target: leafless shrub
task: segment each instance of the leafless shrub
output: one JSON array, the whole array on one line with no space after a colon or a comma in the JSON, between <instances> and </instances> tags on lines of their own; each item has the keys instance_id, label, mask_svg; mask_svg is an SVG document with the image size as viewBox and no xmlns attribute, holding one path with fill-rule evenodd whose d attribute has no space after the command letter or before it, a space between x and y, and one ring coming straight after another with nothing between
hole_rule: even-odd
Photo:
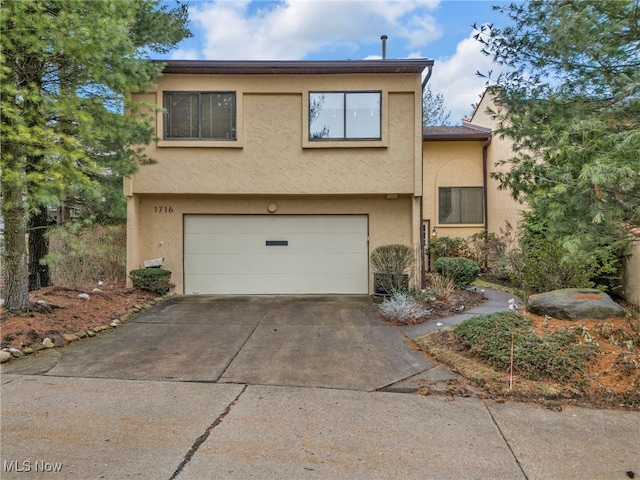
<instances>
[{"instance_id":1,"label":"leafless shrub","mask_svg":"<svg viewBox=\"0 0 640 480\"><path fill-rule=\"evenodd\" d=\"M413 249L407 245L397 244L390 244L377 247L371 254L370 261L374 271L378 273L379 285L383 290L390 294L396 291L408 288L405 273L411 274L415 261L415 257Z\"/></svg>"},{"instance_id":2,"label":"leafless shrub","mask_svg":"<svg viewBox=\"0 0 640 480\"><path fill-rule=\"evenodd\" d=\"M85 287L93 283L98 279L115 282L126 279L126 227L122 225L104 226L98 225L80 229L72 226L54 228L49 234L49 254L46 259L51 269L51 278L54 285L75 288Z\"/></svg>"}]
</instances>

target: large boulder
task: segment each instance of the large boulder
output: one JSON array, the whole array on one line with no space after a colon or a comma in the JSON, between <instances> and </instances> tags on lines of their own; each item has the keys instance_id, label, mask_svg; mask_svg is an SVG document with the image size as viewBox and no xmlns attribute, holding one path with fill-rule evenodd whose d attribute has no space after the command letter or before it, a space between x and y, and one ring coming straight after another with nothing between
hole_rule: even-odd
<instances>
[{"instance_id":1,"label":"large boulder","mask_svg":"<svg viewBox=\"0 0 640 480\"><path fill-rule=\"evenodd\" d=\"M577 288L568 288L532 295L528 298L528 311L537 315L547 315L554 318L569 320L594 319L621 318L625 316L625 310L611 299L607 294L595 289Z\"/></svg>"}]
</instances>

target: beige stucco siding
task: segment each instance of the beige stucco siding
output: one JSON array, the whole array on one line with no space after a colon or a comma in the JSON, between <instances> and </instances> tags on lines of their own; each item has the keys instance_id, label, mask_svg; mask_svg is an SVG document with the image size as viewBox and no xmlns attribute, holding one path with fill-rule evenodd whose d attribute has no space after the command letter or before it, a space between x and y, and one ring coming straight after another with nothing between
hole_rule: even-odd
<instances>
[{"instance_id":1,"label":"beige stucco siding","mask_svg":"<svg viewBox=\"0 0 640 480\"><path fill-rule=\"evenodd\" d=\"M438 223L438 188L443 187L480 187L484 186L483 175L482 142L468 141L433 141L423 143L423 175L425 187L423 197L424 208L423 213L425 221L429 221L430 228L437 228L438 236L457 237L466 237L483 230L484 224L465 224L461 225L443 224Z\"/></svg>"},{"instance_id":2,"label":"beige stucco siding","mask_svg":"<svg viewBox=\"0 0 640 480\"><path fill-rule=\"evenodd\" d=\"M353 214L368 215L369 229L369 251L384 244L401 243L415 247L420 236L412 226L419 213L415 211L415 200L409 196L401 196L396 199L388 199L383 196L232 196L135 195L129 198L129 214L137 220L135 227L131 221L128 236L128 270L140 268L145 260L162 257L166 259L164 267L172 272L172 280L176 285L176 291L183 294L183 214L269 214L267 208L269 204L275 204L277 208L275 215L298 214ZM370 272L370 293L372 293L372 276Z\"/></svg>"},{"instance_id":3,"label":"beige stucco siding","mask_svg":"<svg viewBox=\"0 0 640 480\"><path fill-rule=\"evenodd\" d=\"M625 264L623 282L624 292L624 296L627 301L640 307L640 239L637 239L636 242L629 247L627 253L629 256Z\"/></svg>"},{"instance_id":4,"label":"beige stucco siding","mask_svg":"<svg viewBox=\"0 0 640 480\"><path fill-rule=\"evenodd\" d=\"M488 112L488 108L495 111L494 96L489 90L484 95L473 116L471 124L483 127L494 129L491 142L487 149L487 169L488 173L487 186L487 203L489 207L487 218L488 231L499 234L501 229L505 228L507 222L515 228L521 220L521 213L525 207L514 199L509 190L501 190L499 181L491 177L491 172L507 172L510 168L508 164L504 165L497 165L501 161L506 160L514 156L513 143L510 139L503 137L494 130L498 127L496 122Z\"/></svg>"},{"instance_id":5,"label":"beige stucco siding","mask_svg":"<svg viewBox=\"0 0 640 480\"><path fill-rule=\"evenodd\" d=\"M161 141L148 147L147 152L158 163L143 168L132 180L130 193L223 194L349 194L385 193L418 194L421 184L419 165L420 143L415 124L418 113L416 107L420 87L415 76L395 75L391 76L375 75L366 78L346 76L340 78L281 76L276 78L257 76L253 78L175 75L159 79L156 101L161 102L163 90L233 90L237 92L238 110L237 126L239 139L235 142ZM307 92L314 90L382 90L382 139L378 141L308 142ZM156 114L158 137L162 136L162 113ZM150 94L139 97L149 101Z\"/></svg>"}]
</instances>

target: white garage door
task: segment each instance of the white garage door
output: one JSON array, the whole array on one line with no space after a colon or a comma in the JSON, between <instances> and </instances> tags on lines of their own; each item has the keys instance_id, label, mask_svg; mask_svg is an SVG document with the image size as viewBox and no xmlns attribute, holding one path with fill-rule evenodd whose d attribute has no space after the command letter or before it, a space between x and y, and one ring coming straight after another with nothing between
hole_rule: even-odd
<instances>
[{"instance_id":1,"label":"white garage door","mask_svg":"<svg viewBox=\"0 0 640 480\"><path fill-rule=\"evenodd\" d=\"M184 282L186 294L314 294L327 293L368 294L368 220L366 215L185 215L184 220Z\"/></svg>"}]
</instances>

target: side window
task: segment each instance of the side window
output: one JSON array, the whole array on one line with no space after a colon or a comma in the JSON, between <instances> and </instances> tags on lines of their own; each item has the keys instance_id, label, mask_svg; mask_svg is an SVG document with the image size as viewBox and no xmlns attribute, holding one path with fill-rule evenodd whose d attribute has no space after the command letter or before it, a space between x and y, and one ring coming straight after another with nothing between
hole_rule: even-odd
<instances>
[{"instance_id":1,"label":"side window","mask_svg":"<svg viewBox=\"0 0 640 480\"><path fill-rule=\"evenodd\" d=\"M309 140L368 140L381 138L381 92L309 92Z\"/></svg>"},{"instance_id":2,"label":"side window","mask_svg":"<svg viewBox=\"0 0 640 480\"><path fill-rule=\"evenodd\" d=\"M163 139L205 140L236 140L236 92L164 92L163 101L163 106L165 110Z\"/></svg>"},{"instance_id":3,"label":"side window","mask_svg":"<svg viewBox=\"0 0 640 480\"><path fill-rule=\"evenodd\" d=\"M479 224L484 222L484 208L483 204L484 200L482 187L439 187L439 223L444 224Z\"/></svg>"}]
</instances>

